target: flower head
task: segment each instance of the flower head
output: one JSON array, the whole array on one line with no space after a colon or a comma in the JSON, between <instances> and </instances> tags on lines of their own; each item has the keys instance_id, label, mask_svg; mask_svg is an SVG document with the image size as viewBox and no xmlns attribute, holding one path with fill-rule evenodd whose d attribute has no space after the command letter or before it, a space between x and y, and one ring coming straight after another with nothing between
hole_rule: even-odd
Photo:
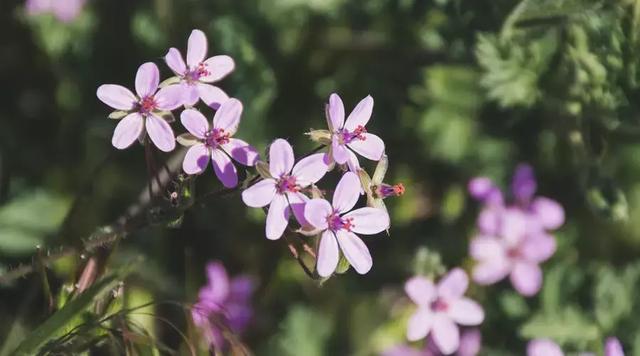
<instances>
[{"instance_id":1,"label":"flower head","mask_svg":"<svg viewBox=\"0 0 640 356\"><path fill-rule=\"evenodd\" d=\"M328 277L334 272L339 261L340 249L347 260L359 274L366 274L372 266L372 259L366 244L355 234L373 235L385 230L389 225L389 217L385 210L369 207L361 208L351 211L359 198L360 184L357 174L350 172L346 172L341 179L336 187L331 204L323 199L312 199L305 205L304 216L309 223L322 232L318 250L317 263L318 274L323 277Z\"/></svg>"},{"instance_id":2,"label":"flower head","mask_svg":"<svg viewBox=\"0 0 640 356\"><path fill-rule=\"evenodd\" d=\"M175 139L173 131L167 121L161 117L161 112L174 110L181 105L181 92L177 86L167 86L158 90L159 80L159 70L155 64L149 62L140 66L136 74L135 83L136 95L123 86L112 84L101 85L97 90L97 97L107 105L126 114L117 125L112 138L112 145L118 149L124 149L128 147L146 131L152 142L161 150L167 152L175 149Z\"/></svg>"},{"instance_id":3,"label":"flower head","mask_svg":"<svg viewBox=\"0 0 640 356\"><path fill-rule=\"evenodd\" d=\"M309 199L302 193L303 189L318 181L324 176L328 169L325 154L321 153L314 154L304 158L294 165L294 154L291 146L286 140L278 139L271 144L269 152L269 172L270 176L260 181L243 191L242 196L243 201L249 206L259 208L270 205L266 223L266 237L273 240L280 238L287 226L291 209L301 225L307 224L304 218L304 205Z\"/></svg>"},{"instance_id":4,"label":"flower head","mask_svg":"<svg viewBox=\"0 0 640 356\"><path fill-rule=\"evenodd\" d=\"M77 18L80 13L86 1L87 0L26 0L26 10L29 15L37 15L45 13L52 13L60 22L70 22Z\"/></svg>"},{"instance_id":5,"label":"flower head","mask_svg":"<svg viewBox=\"0 0 640 356\"><path fill-rule=\"evenodd\" d=\"M206 59L208 46L206 35L201 30L193 30L188 40L186 64L182 55L178 49L171 47L165 56L165 60L167 64L175 74L179 77L184 96L183 97L184 105L193 106L201 99L206 104L216 109L224 102L228 99L227 94L219 88L213 85L209 84L220 80L233 71L235 67L234 61L231 57L224 55L217 55Z\"/></svg>"},{"instance_id":6,"label":"flower head","mask_svg":"<svg viewBox=\"0 0 640 356\"><path fill-rule=\"evenodd\" d=\"M238 180L236 166L232 163L231 158L243 165L254 166L259 156L256 149L244 141L233 137L238 128L243 108L242 103L238 100L233 98L224 102L215 113L211 127L202 113L194 109L184 110L181 114L182 125L190 132L179 136L178 141L182 144L190 147L185 156L183 163L183 170L188 174L201 174L206 168L211 158L215 174L225 187L229 188L237 186Z\"/></svg>"},{"instance_id":7,"label":"flower head","mask_svg":"<svg viewBox=\"0 0 640 356\"><path fill-rule=\"evenodd\" d=\"M423 277L414 277L405 283L405 290L410 299L417 305L418 309L410 318L407 331L408 340L415 341L431 335L435 346L444 354L448 356L460 348L460 334L457 324L467 326L479 325L484 319L484 312L481 306L471 299L463 297L468 285L468 276L461 268L455 268L442 278L437 285Z\"/></svg>"}]
</instances>

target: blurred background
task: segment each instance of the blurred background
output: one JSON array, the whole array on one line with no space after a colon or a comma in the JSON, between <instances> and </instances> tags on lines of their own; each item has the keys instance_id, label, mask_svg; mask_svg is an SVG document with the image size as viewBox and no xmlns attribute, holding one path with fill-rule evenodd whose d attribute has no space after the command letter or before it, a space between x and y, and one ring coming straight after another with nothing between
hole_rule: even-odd
<instances>
[{"instance_id":1,"label":"blurred background","mask_svg":"<svg viewBox=\"0 0 640 356\"><path fill-rule=\"evenodd\" d=\"M116 122L107 118L111 110L95 97L97 87L108 82L132 87L137 66L151 60L160 66L163 79L172 75L162 60L169 46L185 51L191 29L203 29L209 40L209 54L228 54L236 60L236 70L218 85L246 105L238 135L262 150L275 138L287 138L300 156L316 147L303 132L325 128L324 103L334 90L342 96L348 113L368 93L375 99L374 115L367 129L385 139L390 165L385 181L405 184L406 194L386 201L393 221L389 238L383 234L365 239L374 260L373 269L363 277L351 270L319 285L303 272L284 241L268 241L264 236L264 213L244 206L238 194L215 196L183 212L127 235L100 270L115 271L137 255L145 258L125 280L121 304L135 306L154 301L196 302L198 290L206 282L205 263L220 260L231 275L250 274L256 283L253 320L241 340L256 355L374 355L404 341L409 308L402 287L405 280L418 272L436 275L456 266L471 267L467 243L474 234L478 205L467 196L466 185L471 176L487 176L506 188L516 164L528 161L536 171L540 194L557 200L566 208L567 222L557 233L558 251L544 266L545 280L541 293L531 299L519 296L506 281L490 287L472 286L468 294L483 304L487 317L481 328L484 355L522 355L528 339L550 336L570 351L601 351L604 337L618 335L626 349L640 351L640 266L640 109L638 105L640 78L640 2L635 0L592 1L588 0L271 0L157 0L151 1L87 0L71 18L27 12L24 1L4 0L0 3L0 212L0 269L3 274L28 265L36 271L0 284L0 337L5 355L51 314L48 289L56 305L77 281L89 257L69 254L38 273L43 257L66 247L81 248L91 236L124 215L146 189L147 176L142 145L118 152L109 143ZM187 353L182 335L190 330L188 314L174 305L152 304L145 315L132 315L155 340L177 353ZM195 197L221 188L210 169L193 186ZM119 349L108 340L85 347L97 355ZM170 154L157 154L157 160L169 160ZM364 167L372 173L374 163L367 161Z\"/></svg>"}]
</instances>

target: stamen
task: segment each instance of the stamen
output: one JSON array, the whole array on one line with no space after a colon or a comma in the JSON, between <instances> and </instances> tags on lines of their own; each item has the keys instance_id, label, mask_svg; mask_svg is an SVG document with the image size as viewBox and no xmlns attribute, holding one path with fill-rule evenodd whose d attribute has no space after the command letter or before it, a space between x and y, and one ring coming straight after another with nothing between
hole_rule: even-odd
<instances>
[{"instance_id":1,"label":"stamen","mask_svg":"<svg viewBox=\"0 0 640 356\"><path fill-rule=\"evenodd\" d=\"M156 107L156 103L154 98L153 95L148 96L144 97L139 101L138 106L138 110L140 113L147 114L153 111Z\"/></svg>"},{"instance_id":2,"label":"stamen","mask_svg":"<svg viewBox=\"0 0 640 356\"><path fill-rule=\"evenodd\" d=\"M443 312L447 310L449 306L448 305L443 299L439 298L437 298L433 303L432 301L431 308L434 312L435 311Z\"/></svg>"},{"instance_id":3,"label":"stamen","mask_svg":"<svg viewBox=\"0 0 640 356\"><path fill-rule=\"evenodd\" d=\"M333 212L332 214L327 217L327 220L330 230L336 232L342 229L346 230L350 232L355 226L353 223L353 218L343 218L339 216L337 212Z\"/></svg>"},{"instance_id":4,"label":"stamen","mask_svg":"<svg viewBox=\"0 0 640 356\"><path fill-rule=\"evenodd\" d=\"M296 178L295 176L285 175L283 175L277 182L277 188L278 192L282 194L286 192L298 192L302 189L301 188L298 184L297 186Z\"/></svg>"},{"instance_id":5,"label":"stamen","mask_svg":"<svg viewBox=\"0 0 640 356\"><path fill-rule=\"evenodd\" d=\"M227 144L230 140L230 133L225 133L225 129L213 129L205 133L205 144L210 147L214 148L220 145Z\"/></svg>"},{"instance_id":6,"label":"stamen","mask_svg":"<svg viewBox=\"0 0 640 356\"><path fill-rule=\"evenodd\" d=\"M388 184L383 183L379 186L374 186L372 190L373 190L378 197L384 199L393 196L402 196L405 192L405 188L403 184L399 183L393 186Z\"/></svg>"}]
</instances>

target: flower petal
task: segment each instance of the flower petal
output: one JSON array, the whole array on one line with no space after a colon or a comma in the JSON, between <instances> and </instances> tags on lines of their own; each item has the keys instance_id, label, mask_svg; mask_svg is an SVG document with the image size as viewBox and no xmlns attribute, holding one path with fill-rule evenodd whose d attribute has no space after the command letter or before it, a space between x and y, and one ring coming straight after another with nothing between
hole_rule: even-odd
<instances>
[{"instance_id":1,"label":"flower petal","mask_svg":"<svg viewBox=\"0 0 640 356\"><path fill-rule=\"evenodd\" d=\"M218 110L223 103L230 99L229 98L228 95L221 89L219 87L208 84L201 83L197 83L196 86L198 95L206 105L216 110Z\"/></svg>"},{"instance_id":2,"label":"flower petal","mask_svg":"<svg viewBox=\"0 0 640 356\"><path fill-rule=\"evenodd\" d=\"M270 205L266 220L266 237L271 240L276 240L280 238L284 232L288 224L289 212L288 202L284 194L276 194Z\"/></svg>"},{"instance_id":3,"label":"flower petal","mask_svg":"<svg viewBox=\"0 0 640 356\"><path fill-rule=\"evenodd\" d=\"M468 298L462 298L450 301L449 308L447 312L450 318L458 324L467 326L480 325L484 319L484 312L482 307L476 302Z\"/></svg>"},{"instance_id":4,"label":"flower petal","mask_svg":"<svg viewBox=\"0 0 640 356\"><path fill-rule=\"evenodd\" d=\"M144 118L138 113L131 113L122 119L115 128L112 140L112 145L118 149L124 149L132 145L141 134L144 126Z\"/></svg>"},{"instance_id":5,"label":"flower petal","mask_svg":"<svg viewBox=\"0 0 640 356\"><path fill-rule=\"evenodd\" d=\"M180 115L182 124L190 133L196 137L201 139L205 139L206 134L209 129L209 125L206 119L202 113L197 110L193 109L186 109Z\"/></svg>"},{"instance_id":6,"label":"flower petal","mask_svg":"<svg viewBox=\"0 0 640 356\"><path fill-rule=\"evenodd\" d=\"M500 227L499 231L500 235L509 247L513 247L518 246L520 242L524 239L528 232L528 219L524 212L518 208L508 208L503 211L500 217Z\"/></svg>"},{"instance_id":7,"label":"flower petal","mask_svg":"<svg viewBox=\"0 0 640 356\"><path fill-rule=\"evenodd\" d=\"M514 196L517 201L524 204L528 203L535 193L537 188L537 184L533 170L531 166L527 164L519 164L516 169L513 178L511 188Z\"/></svg>"},{"instance_id":8,"label":"flower petal","mask_svg":"<svg viewBox=\"0 0 640 356\"><path fill-rule=\"evenodd\" d=\"M438 348L443 354L448 355L453 353L458 349L460 340L459 329L450 318L443 314L436 314L434 317L432 334L434 342Z\"/></svg>"},{"instance_id":9,"label":"flower petal","mask_svg":"<svg viewBox=\"0 0 640 356\"><path fill-rule=\"evenodd\" d=\"M482 346L482 336L480 330L477 328L471 328L465 330L461 332L459 349L457 351L457 356L477 356L479 353Z\"/></svg>"},{"instance_id":10,"label":"flower petal","mask_svg":"<svg viewBox=\"0 0 640 356\"><path fill-rule=\"evenodd\" d=\"M228 275L223 265L219 262L211 262L207 264L206 268L208 283L206 290L208 291L207 296L214 302L219 303L223 303L229 294L229 288L230 288Z\"/></svg>"},{"instance_id":11,"label":"flower petal","mask_svg":"<svg viewBox=\"0 0 640 356\"><path fill-rule=\"evenodd\" d=\"M294 162L294 154L291 146L285 139L277 139L270 145L269 152L269 171L273 177L279 178L283 175L288 174L291 172Z\"/></svg>"},{"instance_id":12,"label":"flower petal","mask_svg":"<svg viewBox=\"0 0 640 356\"><path fill-rule=\"evenodd\" d=\"M188 40L187 59L187 63L190 67L192 69L197 66L204 61L205 57L207 53L207 49L208 45L206 35L200 30L193 30L190 35Z\"/></svg>"},{"instance_id":13,"label":"flower petal","mask_svg":"<svg viewBox=\"0 0 640 356\"><path fill-rule=\"evenodd\" d=\"M159 83L159 70L155 63L148 62L141 65L138 70L136 76L135 81L135 85L136 91L139 97L142 98L153 95L156 91L158 87Z\"/></svg>"},{"instance_id":14,"label":"flower petal","mask_svg":"<svg viewBox=\"0 0 640 356\"><path fill-rule=\"evenodd\" d=\"M505 254L504 246L500 242L498 239L492 237L482 236L477 236L472 239L469 246L470 250L470 255L475 259L481 261L488 261L500 258L504 258Z\"/></svg>"},{"instance_id":15,"label":"flower petal","mask_svg":"<svg viewBox=\"0 0 640 356\"><path fill-rule=\"evenodd\" d=\"M349 157L347 161L347 165L349 169L349 171L353 172L357 174L360 169L360 166L359 161L356 155L353 151L347 149L346 151L347 151ZM364 191L362 188L361 195L362 193L363 195Z\"/></svg>"},{"instance_id":16,"label":"flower petal","mask_svg":"<svg viewBox=\"0 0 640 356\"><path fill-rule=\"evenodd\" d=\"M226 188L232 188L236 186L238 182L237 171L235 166L232 162L230 158L222 151L218 149L213 149L211 155L214 170L218 178Z\"/></svg>"},{"instance_id":17,"label":"flower petal","mask_svg":"<svg viewBox=\"0 0 640 356\"><path fill-rule=\"evenodd\" d=\"M306 203L310 200L307 196L299 192L291 193L293 192L287 192L286 194L289 205L295 217L298 222L302 227L311 225L305 218L304 215L305 207Z\"/></svg>"},{"instance_id":18,"label":"flower petal","mask_svg":"<svg viewBox=\"0 0 640 356\"><path fill-rule=\"evenodd\" d=\"M538 292L542 284L542 272L539 266L535 263L521 262L517 262L514 267L510 277L511 282L516 290L523 296L533 296Z\"/></svg>"},{"instance_id":19,"label":"flower petal","mask_svg":"<svg viewBox=\"0 0 640 356\"><path fill-rule=\"evenodd\" d=\"M239 125L241 115L243 110L243 105L238 99L232 98L223 103L220 107L216 112L213 119L213 127L219 129L224 129L226 133L230 134L232 136L235 134Z\"/></svg>"},{"instance_id":20,"label":"flower petal","mask_svg":"<svg viewBox=\"0 0 640 356\"><path fill-rule=\"evenodd\" d=\"M312 225L317 229L324 230L328 228L327 217L331 214L333 210L330 204L324 199L312 199L305 204L304 215L305 219Z\"/></svg>"},{"instance_id":21,"label":"flower petal","mask_svg":"<svg viewBox=\"0 0 640 356\"><path fill-rule=\"evenodd\" d=\"M539 234L528 236L522 243L519 250L522 256L529 261L539 263L547 260L556 252L556 241L554 237L540 232Z\"/></svg>"},{"instance_id":22,"label":"flower petal","mask_svg":"<svg viewBox=\"0 0 640 356\"><path fill-rule=\"evenodd\" d=\"M97 90L97 96L102 102L115 109L122 110L133 110L137 101L137 99L133 93L128 89L122 86L113 84L106 84L100 86Z\"/></svg>"},{"instance_id":23,"label":"flower petal","mask_svg":"<svg viewBox=\"0 0 640 356\"><path fill-rule=\"evenodd\" d=\"M339 250L336 238L332 232L326 229L322 234L318 248L317 271L321 277L329 277L335 270L339 261Z\"/></svg>"},{"instance_id":24,"label":"flower petal","mask_svg":"<svg viewBox=\"0 0 640 356\"><path fill-rule=\"evenodd\" d=\"M276 193L276 184L275 180L271 179L264 179L249 187L242 192L242 199L244 203L248 206L256 208L261 208L271 203Z\"/></svg>"},{"instance_id":25,"label":"flower petal","mask_svg":"<svg viewBox=\"0 0 640 356\"><path fill-rule=\"evenodd\" d=\"M482 262L474 266L472 273L472 277L475 282L481 285L488 285L493 284L505 278L511 271L512 267L508 260L504 258Z\"/></svg>"},{"instance_id":26,"label":"flower petal","mask_svg":"<svg viewBox=\"0 0 640 356\"><path fill-rule=\"evenodd\" d=\"M323 153L316 153L302 159L297 163L295 165L292 170L292 175L296 177L296 181L301 187L305 187L320 180L326 173L329 165L326 155Z\"/></svg>"},{"instance_id":27,"label":"flower petal","mask_svg":"<svg viewBox=\"0 0 640 356\"><path fill-rule=\"evenodd\" d=\"M614 337L610 337L606 339L606 340L604 352L604 356L625 356L622 346L620 342L617 338Z\"/></svg>"},{"instance_id":28,"label":"flower petal","mask_svg":"<svg viewBox=\"0 0 640 356\"><path fill-rule=\"evenodd\" d=\"M234 60L230 57L226 55L218 55L207 59L204 63L205 67L208 72L208 75L200 77L200 80L204 82L210 82L219 81L230 73L234 70L235 66Z\"/></svg>"},{"instance_id":29,"label":"flower petal","mask_svg":"<svg viewBox=\"0 0 640 356\"><path fill-rule=\"evenodd\" d=\"M349 219L353 219L352 224L351 231L360 234L371 235L379 233L389 228L390 222L389 216L386 210L370 207L364 207L352 211L344 215L343 218Z\"/></svg>"},{"instance_id":30,"label":"flower petal","mask_svg":"<svg viewBox=\"0 0 640 356\"><path fill-rule=\"evenodd\" d=\"M331 147L333 159L339 164L343 164L347 162L349 158L349 155L348 150L344 144L341 144L337 136L333 134L332 141L332 145Z\"/></svg>"},{"instance_id":31,"label":"flower petal","mask_svg":"<svg viewBox=\"0 0 640 356\"><path fill-rule=\"evenodd\" d=\"M442 278L439 282L437 286L439 296L449 299L453 298L453 299L462 297L467 289L469 280L467 275L465 271L460 268L454 268Z\"/></svg>"},{"instance_id":32,"label":"flower petal","mask_svg":"<svg viewBox=\"0 0 640 356\"><path fill-rule=\"evenodd\" d=\"M331 131L335 131L341 129L344 124L345 111L344 110L344 105L339 95L335 93L332 93L329 98L329 102L326 108L326 114L329 127Z\"/></svg>"},{"instance_id":33,"label":"flower petal","mask_svg":"<svg viewBox=\"0 0 640 356\"><path fill-rule=\"evenodd\" d=\"M172 151L175 147L175 137L173 131L168 123L163 119L153 114L147 116L145 123L147 132L152 142L161 150L166 152Z\"/></svg>"},{"instance_id":34,"label":"flower petal","mask_svg":"<svg viewBox=\"0 0 640 356\"><path fill-rule=\"evenodd\" d=\"M208 164L210 157L209 149L203 144L198 144L189 148L184 158L183 163L183 170L188 174L199 174L203 172L206 168Z\"/></svg>"},{"instance_id":35,"label":"flower petal","mask_svg":"<svg viewBox=\"0 0 640 356\"><path fill-rule=\"evenodd\" d=\"M257 150L246 142L242 140L234 138L230 138L229 142L221 146L233 159L242 164L246 166L254 166L259 158L259 154Z\"/></svg>"},{"instance_id":36,"label":"flower petal","mask_svg":"<svg viewBox=\"0 0 640 356\"><path fill-rule=\"evenodd\" d=\"M181 54L179 50L175 48L170 48L164 58L166 63L173 72L178 75L182 75L187 71L186 65Z\"/></svg>"},{"instance_id":37,"label":"flower petal","mask_svg":"<svg viewBox=\"0 0 640 356\"><path fill-rule=\"evenodd\" d=\"M364 133L365 140L355 139L346 145L357 153L366 158L375 161L379 161L382 157L385 150L385 146L383 141L377 136L373 134L368 133Z\"/></svg>"},{"instance_id":38,"label":"flower petal","mask_svg":"<svg viewBox=\"0 0 640 356\"><path fill-rule=\"evenodd\" d=\"M352 265L358 274L365 274L372 268L372 259L369 250L362 240L356 234L341 229L336 232L336 237L343 253L348 262Z\"/></svg>"},{"instance_id":39,"label":"flower petal","mask_svg":"<svg viewBox=\"0 0 640 356\"><path fill-rule=\"evenodd\" d=\"M347 130L351 131L355 130L358 126L366 126L372 114L374 102L373 98L369 95L360 101L349 115L346 120L344 126Z\"/></svg>"},{"instance_id":40,"label":"flower petal","mask_svg":"<svg viewBox=\"0 0 640 356\"><path fill-rule=\"evenodd\" d=\"M548 339L534 339L528 343L527 348L527 356L565 356L561 349L557 344L552 341Z\"/></svg>"},{"instance_id":41,"label":"flower petal","mask_svg":"<svg viewBox=\"0 0 640 356\"><path fill-rule=\"evenodd\" d=\"M546 229L555 230L564 224L565 218L564 210L559 203L551 199L543 197L538 197L532 202L531 207L532 210L540 222Z\"/></svg>"},{"instance_id":42,"label":"flower petal","mask_svg":"<svg viewBox=\"0 0 640 356\"><path fill-rule=\"evenodd\" d=\"M183 104L187 106L195 106L200 99L200 94L197 85L193 84L184 81L179 85L182 87L183 95Z\"/></svg>"},{"instance_id":43,"label":"flower petal","mask_svg":"<svg viewBox=\"0 0 640 356\"><path fill-rule=\"evenodd\" d=\"M170 85L162 88L156 93L154 97L156 102L156 108L163 111L170 111L174 110L183 105L184 101L184 87L181 85L175 84L177 85Z\"/></svg>"},{"instance_id":44,"label":"flower petal","mask_svg":"<svg viewBox=\"0 0 640 356\"><path fill-rule=\"evenodd\" d=\"M430 307L431 303L437 298L436 289L432 281L424 277L420 276L415 276L408 280L405 284L404 289L406 293L413 302L420 306Z\"/></svg>"},{"instance_id":45,"label":"flower petal","mask_svg":"<svg viewBox=\"0 0 640 356\"><path fill-rule=\"evenodd\" d=\"M360 181L357 175L352 172L346 172L339 181L334 192L332 203L333 208L337 210L340 213L348 212L354 207L359 198L360 186Z\"/></svg>"},{"instance_id":46,"label":"flower petal","mask_svg":"<svg viewBox=\"0 0 640 356\"><path fill-rule=\"evenodd\" d=\"M434 315L429 308L425 307L419 307L417 311L411 316L408 322L407 331L407 339L410 341L416 341L424 338L428 335L431 330L433 326L434 319Z\"/></svg>"}]
</instances>

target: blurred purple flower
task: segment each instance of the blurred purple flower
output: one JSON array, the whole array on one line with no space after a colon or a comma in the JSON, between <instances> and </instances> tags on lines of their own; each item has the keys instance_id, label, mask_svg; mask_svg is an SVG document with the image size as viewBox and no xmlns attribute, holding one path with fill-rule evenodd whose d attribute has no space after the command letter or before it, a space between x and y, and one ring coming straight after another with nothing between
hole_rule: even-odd
<instances>
[{"instance_id":1,"label":"blurred purple flower","mask_svg":"<svg viewBox=\"0 0 640 356\"><path fill-rule=\"evenodd\" d=\"M328 169L325 154L321 153L314 154L304 158L294 165L294 154L291 146L285 139L277 139L270 145L269 161L269 171L272 177L261 180L242 192L242 200L250 207L260 208L270 205L266 221L266 237L273 240L280 238L287 226L290 212L290 207L299 223L304 226L307 222L304 218L304 205L309 199L300 190L318 181L324 176Z\"/></svg>"},{"instance_id":2,"label":"blurred purple flower","mask_svg":"<svg viewBox=\"0 0 640 356\"><path fill-rule=\"evenodd\" d=\"M409 341L415 341L426 337L430 335L438 351L448 356L460 349L463 345L460 339L460 333L457 324L467 326L473 326L481 324L484 319L484 312L481 305L470 299L463 296L468 286L468 276L461 268L455 268L442 278L437 285L423 277L413 277L405 283L405 291L412 301L419 307L409 320L407 331L407 337ZM464 345L464 351L472 352L475 344L480 342L473 340L474 335L470 335L469 345Z\"/></svg>"},{"instance_id":3,"label":"blurred purple flower","mask_svg":"<svg viewBox=\"0 0 640 356\"><path fill-rule=\"evenodd\" d=\"M328 277L334 272L339 262L341 250L347 260L360 275L368 272L372 266L372 258L366 245L356 234L372 235L384 231L389 225L389 216L385 210L371 207L364 207L351 211L359 199L360 181L357 175L351 172L346 172L337 185L333 197L332 204L323 199L313 199L307 202L304 209L304 217L311 225L322 232L318 248L317 265L318 274L323 277Z\"/></svg>"},{"instance_id":4,"label":"blurred purple flower","mask_svg":"<svg viewBox=\"0 0 640 356\"><path fill-rule=\"evenodd\" d=\"M527 346L527 356L563 356L564 354L559 345L549 339L534 339L529 342ZM605 343L604 352L604 356L624 356L624 352L618 339L614 337L608 337ZM589 353L581 353L581 355L589 355Z\"/></svg>"},{"instance_id":5,"label":"blurred purple flower","mask_svg":"<svg viewBox=\"0 0 640 356\"><path fill-rule=\"evenodd\" d=\"M26 10L28 14L32 16L47 13L52 13L59 21L68 23L71 22L77 18L85 4L86 0L26 0Z\"/></svg>"},{"instance_id":6,"label":"blurred purple flower","mask_svg":"<svg viewBox=\"0 0 640 356\"><path fill-rule=\"evenodd\" d=\"M194 323L202 332L211 346L221 350L225 344L225 334L227 330L236 334L242 333L248 325L253 315L253 310L251 304L251 298L254 288L254 282L247 276L240 276L230 279L222 263L216 261L208 263L206 268L208 284L200 290L197 303L192 307L192 316Z\"/></svg>"},{"instance_id":7,"label":"blurred purple flower","mask_svg":"<svg viewBox=\"0 0 640 356\"><path fill-rule=\"evenodd\" d=\"M211 158L215 174L225 187L230 188L234 187L238 184L237 170L230 158L246 166L255 166L258 156L256 149L243 140L232 137L237 131L243 109L242 102L232 97L221 105L213 117L212 126L210 126L203 114L194 109L184 110L181 114L181 122L190 134L184 134L179 137L179 143L190 147L184 158L183 169L187 174L198 174L204 172Z\"/></svg>"},{"instance_id":8,"label":"blurred purple flower","mask_svg":"<svg viewBox=\"0 0 640 356\"><path fill-rule=\"evenodd\" d=\"M136 139L140 138L145 129L151 140L159 149L166 152L171 151L175 148L175 139L173 131L167 121L160 116L159 111L172 111L181 105L181 92L179 87L174 85L167 86L158 90L159 82L159 68L153 63L149 62L140 66L136 74L135 83L136 96L128 89L120 85L110 84L101 85L97 90L97 97L103 102L114 109L128 113L119 123L115 129L112 140L112 145L118 149L124 149L130 146Z\"/></svg>"},{"instance_id":9,"label":"blurred purple flower","mask_svg":"<svg viewBox=\"0 0 640 356\"><path fill-rule=\"evenodd\" d=\"M542 273L539 264L547 260L555 253L556 247L555 238L548 232L560 227L564 222L564 210L560 204L548 198L535 196L537 184L531 167L522 163L517 167L512 184L513 202L508 205L497 187L486 177L473 178L469 184L470 195L483 202L484 206L478 217L479 235L472 239L470 246L470 255L479 262L473 269L473 278L475 282L486 285L496 283L509 275L514 288L521 294L527 296L536 295L542 284Z\"/></svg>"},{"instance_id":10,"label":"blurred purple flower","mask_svg":"<svg viewBox=\"0 0 640 356\"><path fill-rule=\"evenodd\" d=\"M382 352L380 356L440 356L444 355L440 351L435 345L432 338L429 337L425 348L419 349L406 345L396 345ZM464 329L460 334L460 345L458 349L454 354L456 356L476 356L479 352L481 348L481 332L476 328L472 328L468 329Z\"/></svg>"},{"instance_id":11,"label":"blurred purple flower","mask_svg":"<svg viewBox=\"0 0 640 356\"><path fill-rule=\"evenodd\" d=\"M208 45L206 35L201 31L196 29L191 32L188 41L186 64L182 55L178 49L171 47L165 57L165 61L172 71L180 78L181 86L183 90L183 103L189 106L193 106L201 99L206 104L216 109L229 98L223 90L215 86L208 83L218 82L234 70L235 66L234 60L230 57L225 55L219 55L207 58Z\"/></svg>"},{"instance_id":12,"label":"blurred purple flower","mask_svg":"<svg viewBox=\"0 0 640 356\"><path fill-rule=\"evenodd\" d=\"M606 339L605 343L604 352L604 356L624 356L624 352L621 344L619 340L615 337L610 337Z\"/></svg>"},{"instance_id":13,"label":"blurred purple flower","mask_svg":"<svg viewBox=\"0 0 640 356\"><path fill-rule=\"evenodd\" d=\"M343 103L339 95L335 93L330 95L329 102L326 106L326 116L329 128L332 135L331 154L333 159L339 164L348 164L351 171L357 173L359 166L358 158L353 151L368 159L375 161L379 161L383 156L385 148L384 142L377 136L367 132L365 127L371 117L374 103L373 99L370 95L361 100L349 115L345 122L345 111Z\"/></svg>"}]
</instances>

